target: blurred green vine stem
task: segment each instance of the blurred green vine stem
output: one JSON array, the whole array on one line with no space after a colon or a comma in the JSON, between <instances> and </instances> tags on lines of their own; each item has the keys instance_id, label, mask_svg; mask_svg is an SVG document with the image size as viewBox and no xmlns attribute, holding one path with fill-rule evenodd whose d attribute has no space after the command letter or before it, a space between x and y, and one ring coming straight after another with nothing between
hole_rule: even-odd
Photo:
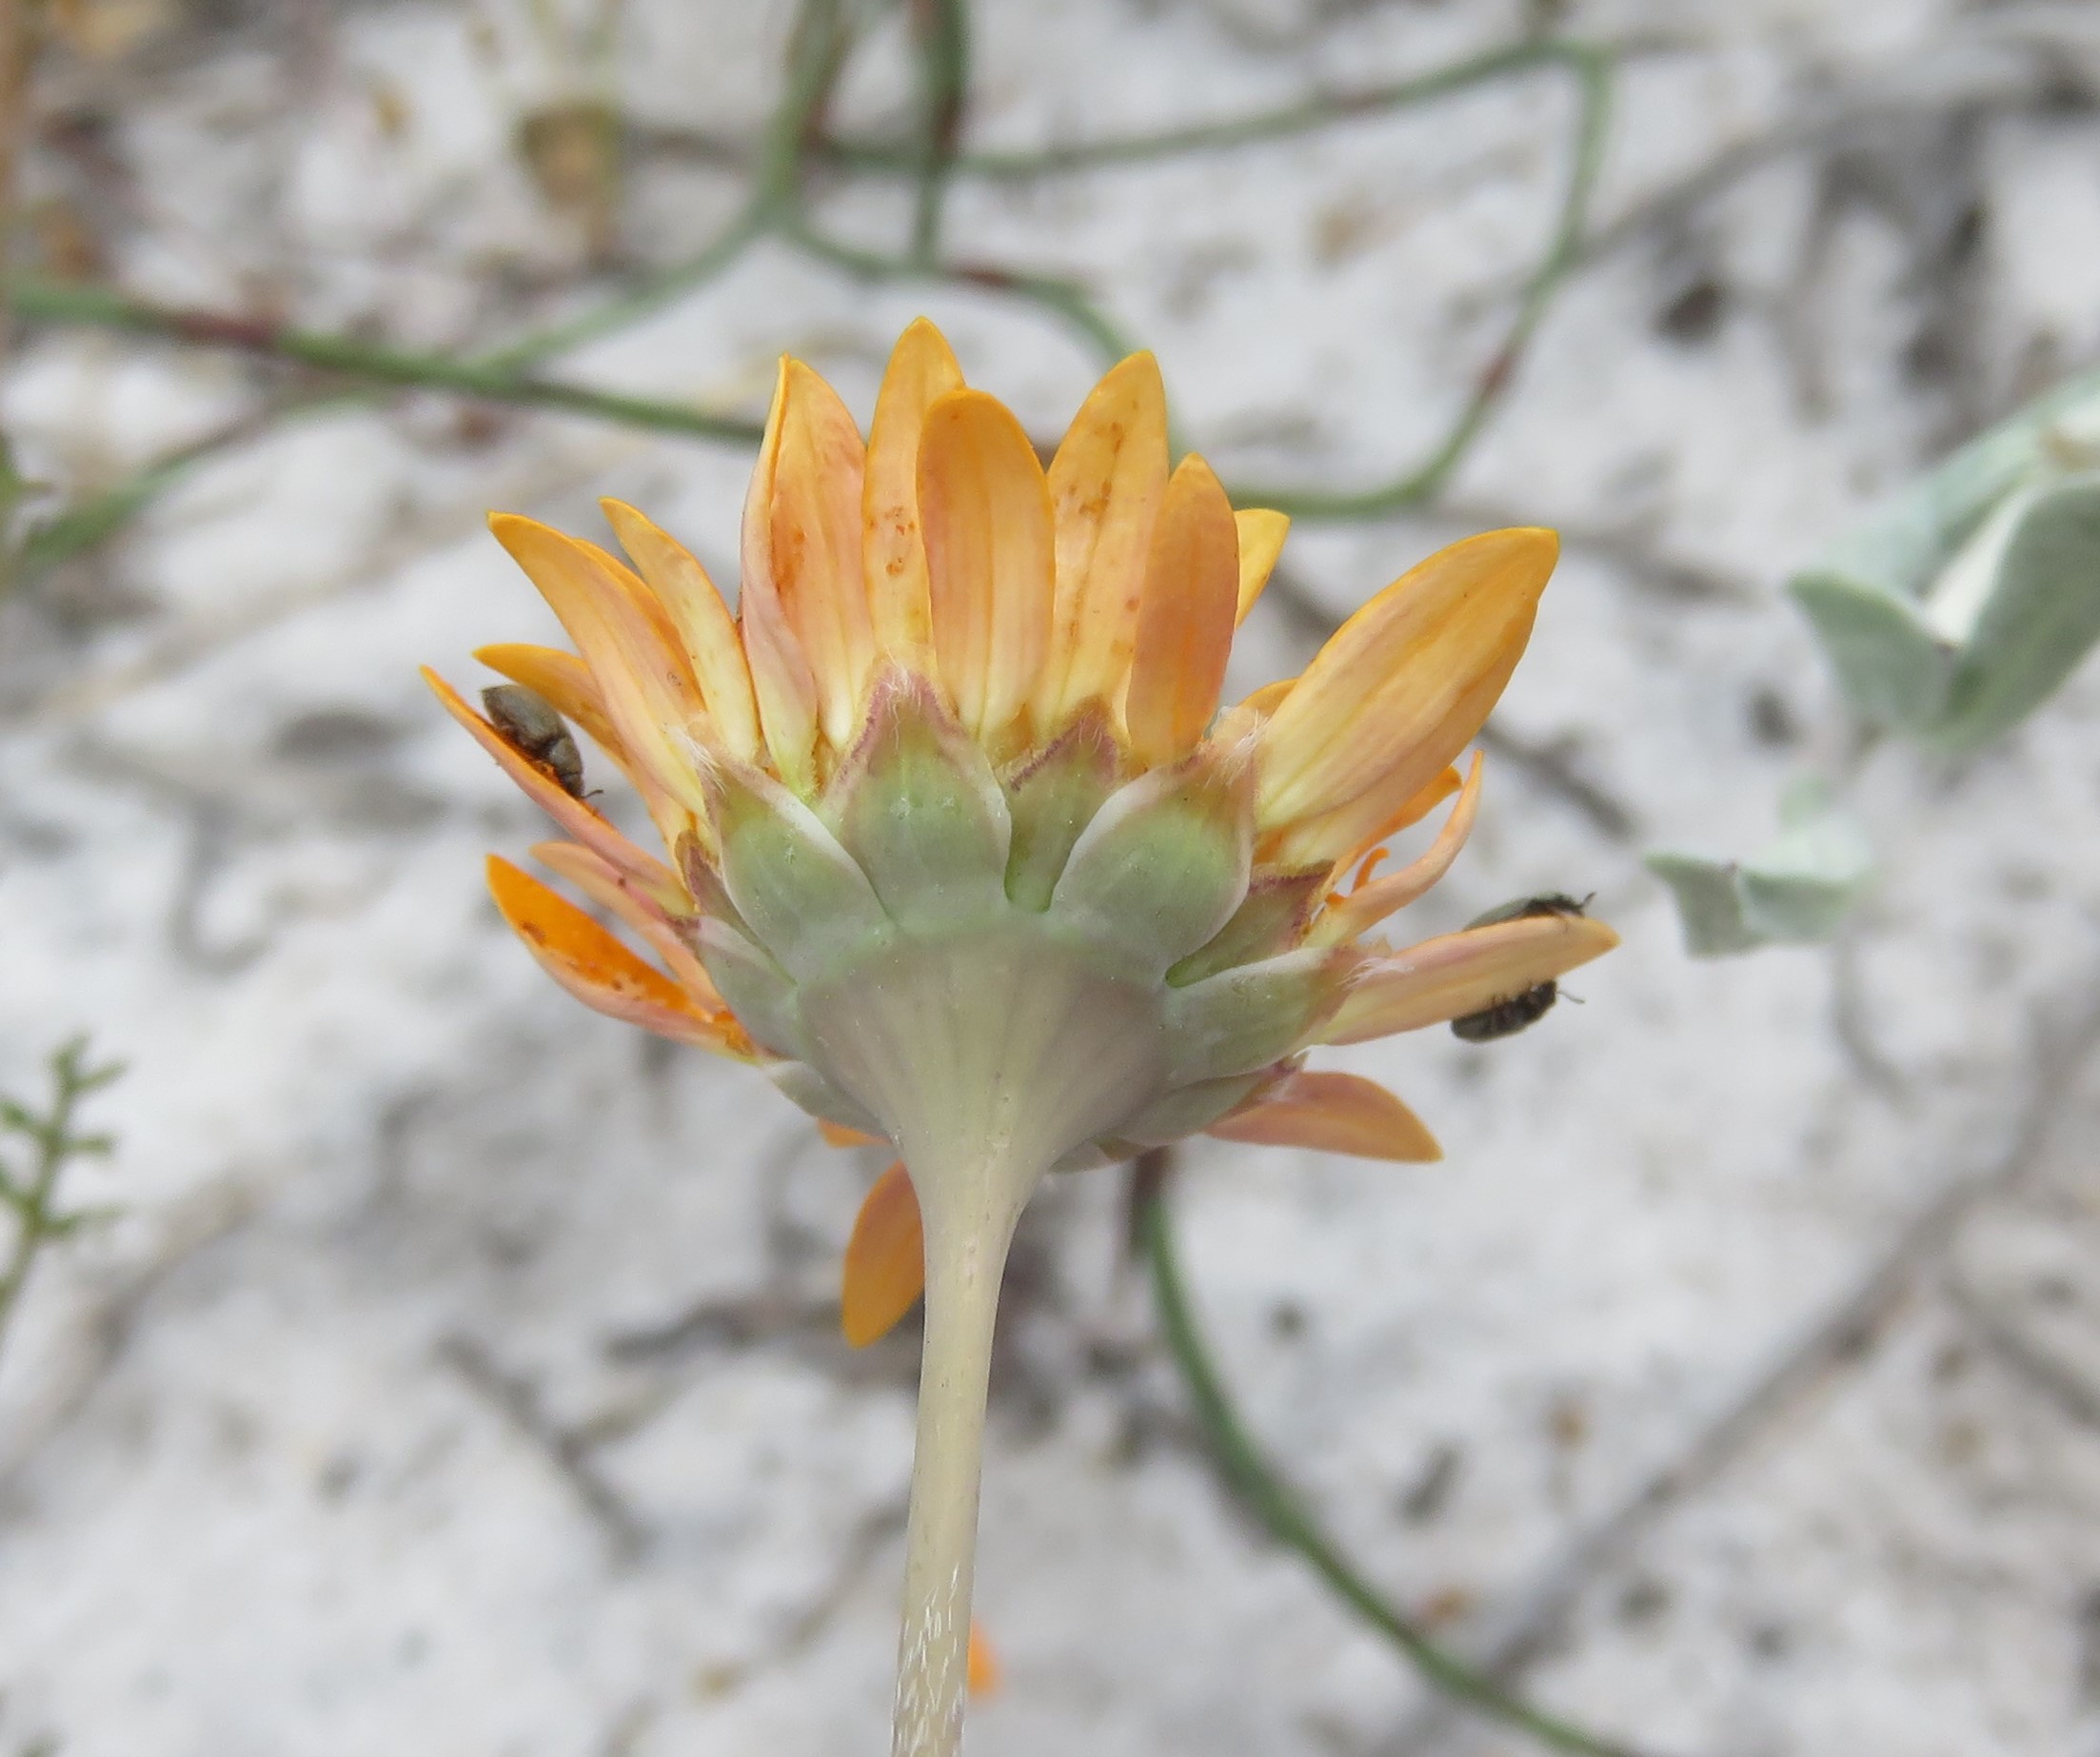
<instances>
[{"instance_id":1,"label":"blurred green vine stem","mask_svg":"<svg viewBox=\"0 0 2100 1757\"><path fill-rule=\"evenodd\" d=\"M1231 1486L1274 1538L1299 1555L1339 1601L1401 1651L1436 1689L1480 1713L1528 1734L1546 1748L1588 1757L1637 1757L1633 1747L1606 1740L1522 1702L1440 1647L1363 1578L1265 1457L1230 1396L1199 1327L1180 1270L1167 1196L1173 1160L1169 1150L1155 1150L1141 1156L1133 1172L1137 1241L1149 1266L1159 1324L1212 1452Z\"/></svg>"},{"instance_id":2,"label":"blurred green vine stem","mask_svg":"<svg viewBox=\"0 0 2100 1757\"><path fill-rule=\"evenodd\" d=\"M1580 251L1611 113L1612 60L1597 47L1557 38L1521 42L1404 80L1306 99L1236 118L1023 152L966 153L958 145L969 84L968 14L962 0L939 0L911 9L920 60L920 119L902 143L830 138L823 115L853 42L843 0L804 0L789 41L784 91L762 137L746 199L726 227L695 257L629 285L597 306L487 352L466 357L417 352L299 328L268 318L168 307L107 287L11 276L6 288L10 311L24 322L91 326L233 350L309 368L349 387L429 390L510 406L554 410L700 440L754 445L763 434L759 422L674 401L626 396L548 377L538 368L582 344L623 328L724 273L760 239L773 238L856 279L970 286L1029 303L1078 335L1105 364L1134 348L1085 286L1073 279L942 256L940 247L943 193L957 176L1013 181L1102 171L1200 152L1245 148L1380 115L1517 77L1555 72L1573 79L1578 95L1565 185L1545 247L1523 282L1515 311L1445 434L1419 462L1381 484L1337 492L1279 485L1234 484L1235 499L1275 507L1300 519L1368 519L1434 498L1456 467L1506 392L1521 356ZM62 512L24 538L20 572L30 577L109 538L227 440L189 445ZM811 220L803 188L812 166L854 175L910 176L919 189L909 243L894 254L861 248L828 236Z\"/></svg>"},{"instance_id":3,"label":"blurred green vine stem","mask_svg":"<svg viewBox=\"0 0 2100 1757\"><path fill-rule=\"evenodd\" d=\"M0 1202L13 1216L13 1234L0 1275L0 1349L4 1345L24 1287L42 1249L103 1216L100 1210L60 1211L57 1191L66 1167L78 1158L108 1155L114 1143L109 1135L78 1133L74 1124L81 1101L122 1076L122 1063L90 1061L88 1037L69 1040L50 1056L50 1096L42 1112L11 1097L0 1096L0 1138L12 1137L28 1146L26 1164L0 1157Z\"/></svg>"}]
</instances>

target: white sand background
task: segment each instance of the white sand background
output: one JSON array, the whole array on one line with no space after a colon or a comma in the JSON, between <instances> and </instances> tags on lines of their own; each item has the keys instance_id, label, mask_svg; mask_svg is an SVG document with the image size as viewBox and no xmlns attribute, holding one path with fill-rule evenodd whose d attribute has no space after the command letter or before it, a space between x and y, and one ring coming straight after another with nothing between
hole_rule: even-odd
<instances>
[{"instance_id":1,"label":"white sand background","mask_svg":"<svg viewBox=\"0 0 2100 1757\"><path fill-rule=\"evenodd\" d=\"M1445 1163L1406 1169L1200 1143L1177 1197L1193 1289L1251 1421L1373 1576L1463 1649L1523 1637L1522 1688L1647 1750L1691 1757L2050 1757L2100 1748L2100 1092L2081 1068L2100 991L2100 679L2091 666L2004 747L1954 768L1880 751L1860 788L1886 871L1847 948L1691 963L1641 848L1754 849L1783 784L1835 742L1831 693L1782 581L1886 487L2100 345L2100 20L2091 8L1766 1L1535 8L1568 30L1629 46L1599 205L1604 228L1437 515L1298 532L1289 575L1337 614L1439 542L1493 521L1564 522L1570 550L1505 706L1479 833L1453 878L1407 924L1426 934L1534 887L1589 893L1627 939L1539 1029L1483 1052L1434 1032L1331 1057L1394 1082L1443 1138ZM831 1152L761 1079L585 1013L541 977L484 898L484 851L520 855L542 826L416 681L419 661L478 684L469 648L552 626L478 522L499 504L596 534L600 493L642 503L731 578L743 453L535 414L473 424L426 398L309 416L226 452L115 545L0 610L0 1086L27 1094L51 1043L83 1028L131 1070L93 1109L121 1148L71 1187L122 1215L42 1264L0 1370L0 1757L833 1757L885 1748L915 1339L851 1355L831 1309L838 1252L877 1157ZM1023 1231L995 1395L980 1601L1007 1674L969 1734L981 1757L1423 1757L1531 1749L1516 1734L1452 1714L1230 1504L1203 1457L1124 1245L1117 1173L1048 1190ZM948 226L958 254L1079 275L1160 359L1184 433L1230 474L1346 486L1394 472L1436 439L1493 347L1564 175L1570 94L1545 74L1403 114L1209 157L1017 187L959 183ZM590 86L526 7L291 8L53 73L59 101L99 104L142 207L111 271L151 296L445 348L488 344L547 304L582 249L509 150L520 115ZM1522 8L1299 0L981 3L973 140L1026 148L1395 78L1511 39ZM811 358L865 418L888 342L921 308L943 321L972 378L1055 431L1097 368L1068 330L993 294L857 286L766 246L720 281L560 364L585 381L755 411L782 348ZM253 408L267 382L218 355L50 329L23 341L4 409L32 471L76 486ZM749 136L776 96L781 8L633 0L611 85L639 122ZM634 165L620 243L633 272L689 254L734 207L736 170L654 151ZM909 67L893 19L846 82L846 121L899 115ZM826 223L880 246L907 222L898 189L859 182L823 196ZM1297 669L1307 637L1278 603L1249 624L1241 684Z\"/></svg>"}]
</instances>

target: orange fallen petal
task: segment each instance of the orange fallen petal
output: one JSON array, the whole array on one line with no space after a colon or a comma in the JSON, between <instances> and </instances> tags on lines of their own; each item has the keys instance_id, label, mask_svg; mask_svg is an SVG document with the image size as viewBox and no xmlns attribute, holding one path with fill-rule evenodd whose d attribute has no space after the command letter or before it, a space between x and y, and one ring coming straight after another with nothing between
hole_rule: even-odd
<instances>
[{"instance_id":1,"label":"orange fallen petal","mask_svg":"<svg viewBox=\"0 0 2100 1757\"><path fill-rule=\"evenodd\" d=\"M1349 1043L1417 1029L1469 1015L1530 990L1606 953L1620 943L1618 935L1605 923L1578 916L1554 915L1522 918L1444 936L1370 960L1320 1036L1325 1043Z\"/></svg>"},{"instance_id":2,"label":"orange fallen petal","mask_svg":"<svg viewBox=\"0 0 2100 1757\"><path fill-rule=\"evenodd\" d=\"M1476 753L1456 804L1428 850L1401 870L1362 885L1323 913L1311 931L1313 943L1332 944L1354 938L1426 893L1443 878L1469 838L1477 810L1483 768L1482 757Z\"/></svg>"},{"instance_id":3,"label":"orange fallen petal","mask_svg":"<svg viewBox=\"0 0 2100 1757\"><path fill-rule=\"evenodd\" d=\"M1205 462L1191 453L1172 474L1155 523L1123 709L1134 752L1146 766L1163 765L1188 753L1202 736L1216 713L1233 636L1239 570L1237 528L1226 492Z\"/></svg>"},{"instance_id":4,"label":"orange fallen petal","mask_svg":"<svg viewBox=\"0 0 2100 1757\"><path fill-rule=\"evenodd\" d=\"M1059 448L1047 476L1055 521L1056 587L1046 658L1035 696L1034 716L1040 733L1049 737L1087 700L1115 704L1129 671L1153 527L1170 472L1165 398L1158 364L1150 353L1138 353L1114 366L1090 392Z\"/></svg>"},{"instance_id":5,"label":"orange fallen petal","mask_svg":"<svg viewBox=\"0 0 2100 1757\"><path fill-rule=\"evenodd\" d=\"M709 719L724 746L742 761L756 760L760 733L750 676L736 626L717 587L695 556L634 507L607 497L599 503L624 549L674 624L692 665Z\"/></svg>"},{"instance_id":6,"label":"orange fallen petal","mask_svg":"<svg viewBox=\"0 0 2100 1757\"><path fill-rule=\"evenodd\" d=\"M1397 1162L1427 1162L1442 1158L1441 1149L1428 1130L1403 1102L1377 1083L1348 1073L1298 1071L1269 1087L1258 1100L1211 1127L1206 1133L1224 1139L1259 1144L1307 1147L1326 1152Z\"/></svg>"},{"instance_id":7,"label":"orange fallen petal","mask_svg":"<svg viewBox=\"0 0 2100 1757\"><path fill-rule=\"evenodd\" d=\"M513 746L462 699L442 677L425 666L421 675L445 707L476 740L529 799L571 837L592 849L667 913L689 907L683 884L670 868L640 849L588 804L572 797L547 773Z\"/></svg>"},{"instance_id":8,"label":"orange fallen petal","mask_svg":"<svg viewBox=\"0 0 2100 1757\"><path fill-rule=\"evenodd\" d=\"M842 1326L846 1341L855 1348L866 1347L887 1333L911 1309L924 1292L923 1237L920 1209L909 1176L901 1161L893 1164L871 1187L858 1215L844 1254L842 1280Z\"/></svg>"},{"instance_id":9,"label":"orange fallen petal","mask_svg":"<svg viewBox=\"0 0 2100 1757\"><path fill-rule=\"evenodd\" d=\"M1428 782L1476 733L1520 657L1558 548L1552 531L1521 527L1472 537L1435 554L1374 598L1333 636L1277 711L1263 733L1258 814L1265 831L1328 811L1377 785L1402 799Z\"/></svg>"},{"instance_id":10,"label":"orange fallen petal","mask_svg":"<svg viewBox=\"0 0 2100 1757\"><path fill-rule=\"evenodd\" d=\"M905 330L893 350L878 396L868 442L862 505L864 578L879 650L910 664L921 665L932 643L932 608L918 500L918 459L926 412L941 396L965 387L962 373L946 341L929 321L921 317Z\"/></svg>"},{"instance_id":11,"label":"orange fallen petal","mask_svg":"<svg viewBox=\"0 0 2100 1757\"><path fill-rule=\"evenodd\" d=\"M1238 571L1236 626L1244 620L1268 584L1287 535L1290 520L1285 514L1266 509L1244 509L1235 514L1238 542Z\"/></svg>"},{"instance_id":12,"label":"orange fallen petal","mask_svg":"<svg viewBox=\"0 0 2100 1757\"><path fill-rule=\"evenodd\" d=\"M1041 664L1050 611L1052 547L1050 501L1041 467L1022 427L1003 405L985 393L964 390L942 397L927 411L918 464L919 502L928 564L934 642L941 680L964 725L981 740L1005 730L1027 701Z\"/></svg>"},{"instance_id":13,"label":"orange fallen petal","mask_svg":"<svg viewBox=\"0 0 2100 1757\"><path fill-rule=\"evenodd\" d=\"M728 1020L703 1014L676 982L641 959L588 915L500 857L489 856L487 870L489 888L504 918L547 973L570 994L596 1010L663 1036L723 1053L734 1053Z\"/></svg>"},{"instance_id":14,"label":"orange fallen petal","mask_svg":"<svg viewBox=\"0 0 2100 1757\"><path fill-rule=\"evenodd\" d=\"M967 1689L973 1697L989 1697L1000 1689L1001 1683L1001 1669L995 1651L981 1624L973 1620L970 1631L967 1663Z\"/></svg>"}]
</instances>

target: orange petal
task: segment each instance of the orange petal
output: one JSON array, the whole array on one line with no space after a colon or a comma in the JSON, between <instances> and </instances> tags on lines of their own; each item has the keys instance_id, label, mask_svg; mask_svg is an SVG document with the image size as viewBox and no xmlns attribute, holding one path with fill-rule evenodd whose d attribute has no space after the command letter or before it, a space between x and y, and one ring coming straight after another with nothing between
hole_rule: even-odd
<instances>
[{"instance_id":1,"label":"orange petal","mask_svg":"<svg viewBox=\"0 0 2100 1757\"><path fill-rule=\"evenodd\" d=\"M1476 535L1437 552L1377 595L1337 632L1278 709L1264 733L1258 811L1264 829L1317 815L1386 781L1402 798L1430 780L1476 733L1524 648L1535 608L1557 554L1557 539L1547 529L1521 528Z\"/></svg>"},{"instance_id":2,"label":"orange petal","mask_svg":"<svg viewBox=\"0 0 2100 1757\"><path fill-rule=\"evenodd\" d=\"M967 1655L967 1690L972 1697L987 1697L997 1692L1001 1685L1001 1670L995 1650L980 1624L973 1619L970 1631Z\"/></svg>"},{"instance_id":3,"label":"orange petal","mask_svg":"<svg viewBox=\"0 0 2100 1757\"><path fill-rule=\"evenodd\" d=\"M865 587L878 648L920 669L932 644L932 610L918 500L918 459L926 411L942 396L964 387L963 375L946 341L929 321L921 317L906 328L894 348L878 395L868 444L862 504Z\"/></svg>"},{"instance_id":4,"label":"orange petal","mask_svg":"<svg viewBox=\"0 0 2100 1757\"><path fill-rule=\"evenodd\" d=\"M688 907L683 886L671 869L634 845L593 808L569 795L549 776L511 744L433 671L425 666L421 674L446 709L474 737L518 786L566 833L594 851L667 912Z\"/></svg>"},{"instance_id":5,"label":"orange petal","mask_svg":"<svg viewBox=\"0 0 2100 1757\"><path fill-rule=\"evenodd\" d=\"M503 676L538 693L559 713L577 725L625 772L632 761L606 713L595 681L585 661L566 650L525 643L493 643L474 650L473 658Z\"/></svg>"},{"instance_id":6,"label":"orange petal","mask_svg":"<svg viewBox=\"0 0 2100 1757\"><path fill-rule=\"evenodd\" d=\"M626 924L646 941L696 1005L712 1015L726 1014L727 1008L701 962L669 916L651 899L640 893L611 865L590 850L576 842L553 841L535 844L530 851L540 861ZM687 918L696 930L698 918Z\"/></svg>"},{"instance_id":7,"label":"orange petal","mask_svg":"<svg viewBox=\"0 0 2100 1757\"><path fill-rule=\"evenodd\" d=\"M1238 705L1239 710L1246 714L1273 717L1276 710L1299 681L1296 677L1278 680L1259 687L1250 693Z\"/></svg>"},{"instance_id":8,"label":"orange petal","mask_svg":"<svg viewBox=\"0 0 2100 1757\"><path fill-rule=\"evenodd\" d=\"M774 565L774 499L787 402L787 363L783 360L760 454L747 492L742 526L742 577L739 601L740 628L763 737L779 776L793 789L805 795L813 791L819 701L814 676L781 595Z\"/></svg>"},{"instance_id":9,"label":"orange petal","mask_svg":"<svg viewBox=\"0 0 2100 1757\"><path fill-rule=\"evenodd\" d=\"M1399 1162L1430 1162L1443 1157L1439 1145L1415 1114L1400 1099L1374 1082L1347 1073L1297 1071L1266 1089L1256 1101L1213 1126L1206 1133L1224 1139L1259 1144L1308 1147L1325 1152Z\"/></svg>"},{"instance_id":10,"label":"orange petal","mask_svg":"<svg viewBox=\"0 0 2100 1757\"><path fill-rule=\"evenodd\" d=\"M887 1144L882 1137L823 1118L818 1118L818 1131L827 1145L841 1149Z\"/></svg>"},{"instance_id":11,"label":"orange petal","mask_svg":"<svg viewBox=\"0 0 2100 1757\"><path fill-rule=\"evenodd\" d=\"M671 839L694 822L692 814L666 792L648 769L634 760L608 718L593 674L581 659L565 650L521 643L498 643L476 649L473 657L495 671L541 694L556 711L576 723L604 752L637 790L663 835Z\"/></svg>"},{"instance_id":12,"label":"orange petal","mask_svg":"<svg viewBox=\"0 0 2100 1757\"><path fill-rule=\"evenodd\" d=\"M641 959L590 917L502 858L490 855L486 871L491 893L505 918L548 974L574 997L600 1012L672 1038L720 1052L733 1053L726 1022L701 1012L676 982Z\"/></svg>"},{"instance_id":13,"label":"orange petal","mask_svg":"<svg viewBox=\"0 0 2100 1757\"><path fill-rule=\"evenodd\" d=\"M1421 1028L1476 1012L1559 976L1608 952L1619 943L1618 936L1605 923L1577 916L1552 915L1517 918L1434 938L1369 961L1320 1037L1328 1043L1349 1043Z\"/></svg>"},{"instance_id":14,"label":"orange petal","mask_svg":"<svg viewBox=\"0 0 2100 1757\"><path fill-rule=\"evenodd\" d=\"M847 1342L855 1348L865 1347L885 1335L910 1310L924 1291L923 1238L920 1209L907 1173L901 1161L894 1164L872 1185L858 1215L844 1254L842 1285L842 1325Z\"/></svg>"},{"instance_id":15,"label":"orange petal","mask_svg":"<svg viewBox=\"0 0 2100 1757\"><path fill-rule=\"evenodd\" d=\"M1128 357L1106 374L1084 402L1050 465L1048 480L1056 528L1056 589L1047 657L1035 695L1035 722L1044 737L1056 731L1067 716L1091 698L1112 705L1119 700L1130 665L1153 527L1169 475L1166 401L1157 362L1149 352Z\"/></svg>"},{"instance_id":16,"label":"orange petal","mask_svg":"<svg viewBox=\"0 0 2100 1757\"><path fill-rule=\"evenodd\" d=\"M608 497L599 503L624 548L672 621L691 662L707 713L722 742L739 760L755 761L759 749L759 725L750 677L734 622L721 595L698 559L637 509Z\"/></svg>"},{"instance_id":17,"label":"orange petal","mask_svg":"<svg viewBox=\"0 0 2100 1757\"><path fill-rule=\"evenodd\" d=\"M1456 768L1446 765L1422 785L1410 785L1415 779L1407 765L1400 766L1351 800L1312 817L1288 823L1262 840L1263 859L1291 865L1312 865L1328 862L1350 867L1371 849L1419 819L1461 787Z\"/></svg>"},{"instance_id":18,"label":"orange petal","mask_svg":"<svg viewBox=\"0 0 2100 1757\"><path fill-rule=\"evenodd\" d=\"M1243 622L1268 583L1291 523L1287 515L1267 509L1245 509L1235 514L1238 542L1238 574L1236 625Z\"/></svg>"},{"instance_id":19,"label":"orange petal","mask_svg":"<svg viewBox=\"0 0 2100 1757\"><path fill-rule=\"evenodd\" d=\"M1146 765L1161 765L1184 756L1201 738L1216 713L1233 637L1239 568L1236 523L1225 491L1204 461L1191 453L1175 471L1167 486L1154 528L1124 704L1124 718L1136 756Z\"/></svg>"},{"instance_id":20,"label":"orange petal","mask_svg":"<svg viewBox=\"0 0 2100 1757\"><path fill-rule=\"evenodd\" d=\"M1362 885L1326 910L1316 922L1310 937L1314 944L1334 944L1352 939L1423 895L1442 878L1468 839L1477 810L1483 766L1482 757L1476 753L1456 806L1428 850L1401 870Z\"/></svg>"},{"instance_id":21,"label":"orange petal","mask_svg":"<svg viewBox=\"0 0 2100 1757\"><path fill-rule=\"evenodd\" d=\"M1001 404L982 392L964 390L941 398L927 412L918 464L919 500L928 564L934 642L941 679L965 726L981 740L1003 730L1026 703L1042 661L1050 604L1052 552L1050 502L1042 469L1020 424Z\"/></svg>"},{"instance_id":22,"label":"orange petal","mask_svg":"<svg viewBox=\"0 0 2100 1757\"><path fill-rule=\"evenodd\" d=\"M540 589L573 639L588 666L620 741L664 790L698 817L704 805L687 740L705 732L705 716L698 684L669 621L645 586L607 553L539 523L517 515L496 514L489 519L490 529Z\"/></svg>"},{"instance_id":23,"label":"orange petal","mask_svg":"<svg viewBox=\"0 0 2100 1757\"><path fill-rule=\"evenodd\" d=\"M858 731L861 701L876 651L862 564L862 482L866 451L854 419L831 386L805 364L789 358L783 365L781 392L784 401L772 488L771 558L774 585L803 650L816 689L820 724L834 749L850 749Z\"/></svg>"}]
</instances>

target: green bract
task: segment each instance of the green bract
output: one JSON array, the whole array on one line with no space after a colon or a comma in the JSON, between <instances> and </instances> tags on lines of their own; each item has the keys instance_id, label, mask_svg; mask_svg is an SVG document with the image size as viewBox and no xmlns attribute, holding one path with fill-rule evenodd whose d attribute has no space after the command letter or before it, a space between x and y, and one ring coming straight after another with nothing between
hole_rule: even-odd
<instances>
[{"instance_id":1,"label":"green bract","mask_svg":"<svg viewBox=\"0 0 2100 1757\"><path fill-rule=\"evenodd\" d=\"M816 1115L890 1137L922 1178L935 1163L1030 1158L1025 1176L1187 1134L1216 1120L1278 1071L1332 1011L1359 955L1351 947L1291 950L1311 901L1304 880L1271 883L1250 898L1253 805L1246 751L1210 742L1179 763L1118 783L1114 747L1084 721L1003 785L924 683L900 674L881 684L865 736L813 807L761 773L720 761L708 773L720 847L710 877L744 929L706 919L699 950L711 978L766 1053L779 1088Z\"/></svg>"}]
</instances>

